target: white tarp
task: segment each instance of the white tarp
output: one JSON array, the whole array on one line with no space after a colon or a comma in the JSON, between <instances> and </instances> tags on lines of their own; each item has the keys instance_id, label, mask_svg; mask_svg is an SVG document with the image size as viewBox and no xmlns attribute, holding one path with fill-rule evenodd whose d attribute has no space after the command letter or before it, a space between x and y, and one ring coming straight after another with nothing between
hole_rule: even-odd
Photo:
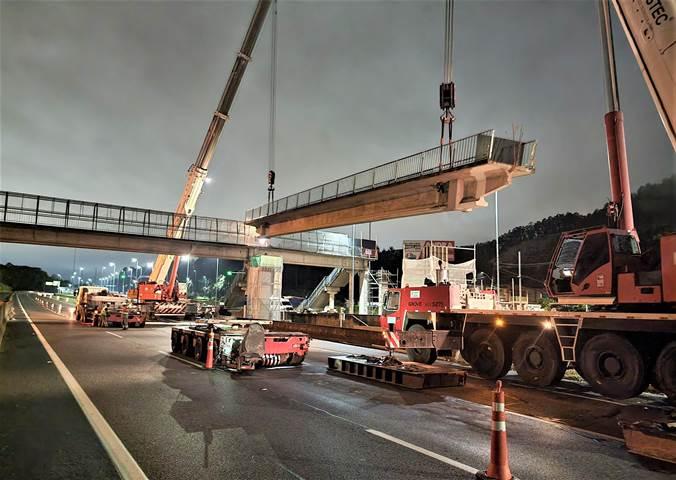
<instances>
[{"instance_id":1,"label":"white tarp","mask_svg":"<svg viewBox=\"0 0 676 480\"><path fill-rule=\"evenodd\" d=\"M429 258L418 260L413 260L403 259L403 269L401 285L404 286L417 287L425 285L425 277L436 283L440 283L444 281L455 284L467 285L467 273L475 273L475 260L471 260L460 264L453 264L445 262L436 257L429 257Z\"/></svg>"}]
</instances>

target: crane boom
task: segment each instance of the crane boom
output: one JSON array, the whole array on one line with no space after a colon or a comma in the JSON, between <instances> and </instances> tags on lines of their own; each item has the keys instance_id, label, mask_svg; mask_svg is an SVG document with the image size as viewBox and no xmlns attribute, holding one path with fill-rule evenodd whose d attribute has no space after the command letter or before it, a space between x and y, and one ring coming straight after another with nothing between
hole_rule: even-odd
<instances>
[{"instance_id":1,"label":"crane boom","mask_svg":"<svg viewBox=\"0 0 676 480\"><path fill-rule=\"evenodd\" d=\"M676 0L611 0L648 88L662 121L673 148L676 150L676 23Z\"/></svg>"},{"instance_id":2,"label":"crane boom","mask_svg":"<svg viewBox=\"0 0 676 480\"><path fill-rule=\"evenodd\" d=\"M193 213L208 172L208 167L213 155L224 125L229 118L230 109L249 62L258 37L261 31L272 0L259 0L228 79L217 108L213 116L195 163L190 166L183 192L176 208L173 224L167 229L167 236L173 238L182 238L188 220ZM162 254L155 260L149 282L164 283L175 256ZM176 274L172 271L172 285Z\"/></svg>"}]
</instances>

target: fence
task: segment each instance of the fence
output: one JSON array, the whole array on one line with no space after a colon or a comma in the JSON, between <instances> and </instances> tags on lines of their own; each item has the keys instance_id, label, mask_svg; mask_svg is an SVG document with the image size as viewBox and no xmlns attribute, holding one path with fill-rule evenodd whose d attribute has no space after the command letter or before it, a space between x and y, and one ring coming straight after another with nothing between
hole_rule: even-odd
<instances>
[{"instance_id":1,"label":"fence","mask_svg":"<svg viewBox=\"0 0 676 480\"><path fill-rule=\"evenodd\" d=\"M245 215L245 221L249 222L268 216L326 201L426 176L490 162L505 163L532 169L534 160L535 142L521 142L493 136L494 132L489 130L472 136L457 140L452 143L427 150L297 193L247 211Z\"/></svg>"},{"instance_id":2,"label":"fence","mask_svg":"<svg viewBox=\"0 0 676 480\"><path fill-rule=\"evenodd\" d=\"M269 239L262 239L256 234L256 229L240 221L192 215L188 216L169 212L66 199L14 192L0 191L0 221L4 222L97 232L165 238L169 236L167 232L180 225L181 234L172 236L184 240L253 246L261 246L340 256L352 256L352 239L346 235L329 232L310 232ZM364 256L361 248L355 248L354 255L358 258Z\"/></svg>"}]
</instances>

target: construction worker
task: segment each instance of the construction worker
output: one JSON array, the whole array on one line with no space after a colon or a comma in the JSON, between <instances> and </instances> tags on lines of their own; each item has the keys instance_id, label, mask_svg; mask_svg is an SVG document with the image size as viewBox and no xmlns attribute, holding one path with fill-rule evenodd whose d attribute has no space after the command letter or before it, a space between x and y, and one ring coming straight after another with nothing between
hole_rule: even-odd
<instances>
[{"instance_id":1,"label":"construction worker","mask_svg":"<svg viewBox=\"0 0 676 480\"><path fill-rule=\"evenodd\" d=\"M108 327L108 315L109 317L108 308L108 304L105 304L102 308L99 315L99 322L100 326L105 327L103 328Z\"/></svg>"},{"instance_id":2,"label":"construction worker","mask_svg":"<svg viewBox=\"0 0 676 480\"><path fill-rule=\"evenodd\" d=\"M128 320L129 312L128 307L124 306L126 307L122 307L121 313L122 319L122 326L123 330L127 330L128 328Z\"/></svg>"}]
</instances>

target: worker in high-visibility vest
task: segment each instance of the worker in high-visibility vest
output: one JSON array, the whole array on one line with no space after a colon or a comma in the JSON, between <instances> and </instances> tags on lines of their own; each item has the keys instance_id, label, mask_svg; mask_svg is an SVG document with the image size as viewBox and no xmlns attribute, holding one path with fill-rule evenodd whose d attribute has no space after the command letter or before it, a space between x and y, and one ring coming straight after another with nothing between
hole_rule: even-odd
<instances>
[{"instance_id":1,"label":"worker in high-visibility vest","mask_svg":"<svg viewBox=\"0 0 676 480\"><path fill-rule=\"evenodd\" d=\"M108 327L108 322L107 322L109 314L108 310L108 306L107 304L103 306L99 315L100 321L100 326L104 327Z\"/></svg>"},{"instance_id":2,"label":"worker in high-visibility vest","mask_svg":"<svg viewBox=\"0 0 676 480\"><path fill-rule=\"evenodd\" d=\"M122 321L122 327L124 330L128 329L128 322L129 310L127 306L123 307L121 311Z\"/></svg>"}]
</instances>

